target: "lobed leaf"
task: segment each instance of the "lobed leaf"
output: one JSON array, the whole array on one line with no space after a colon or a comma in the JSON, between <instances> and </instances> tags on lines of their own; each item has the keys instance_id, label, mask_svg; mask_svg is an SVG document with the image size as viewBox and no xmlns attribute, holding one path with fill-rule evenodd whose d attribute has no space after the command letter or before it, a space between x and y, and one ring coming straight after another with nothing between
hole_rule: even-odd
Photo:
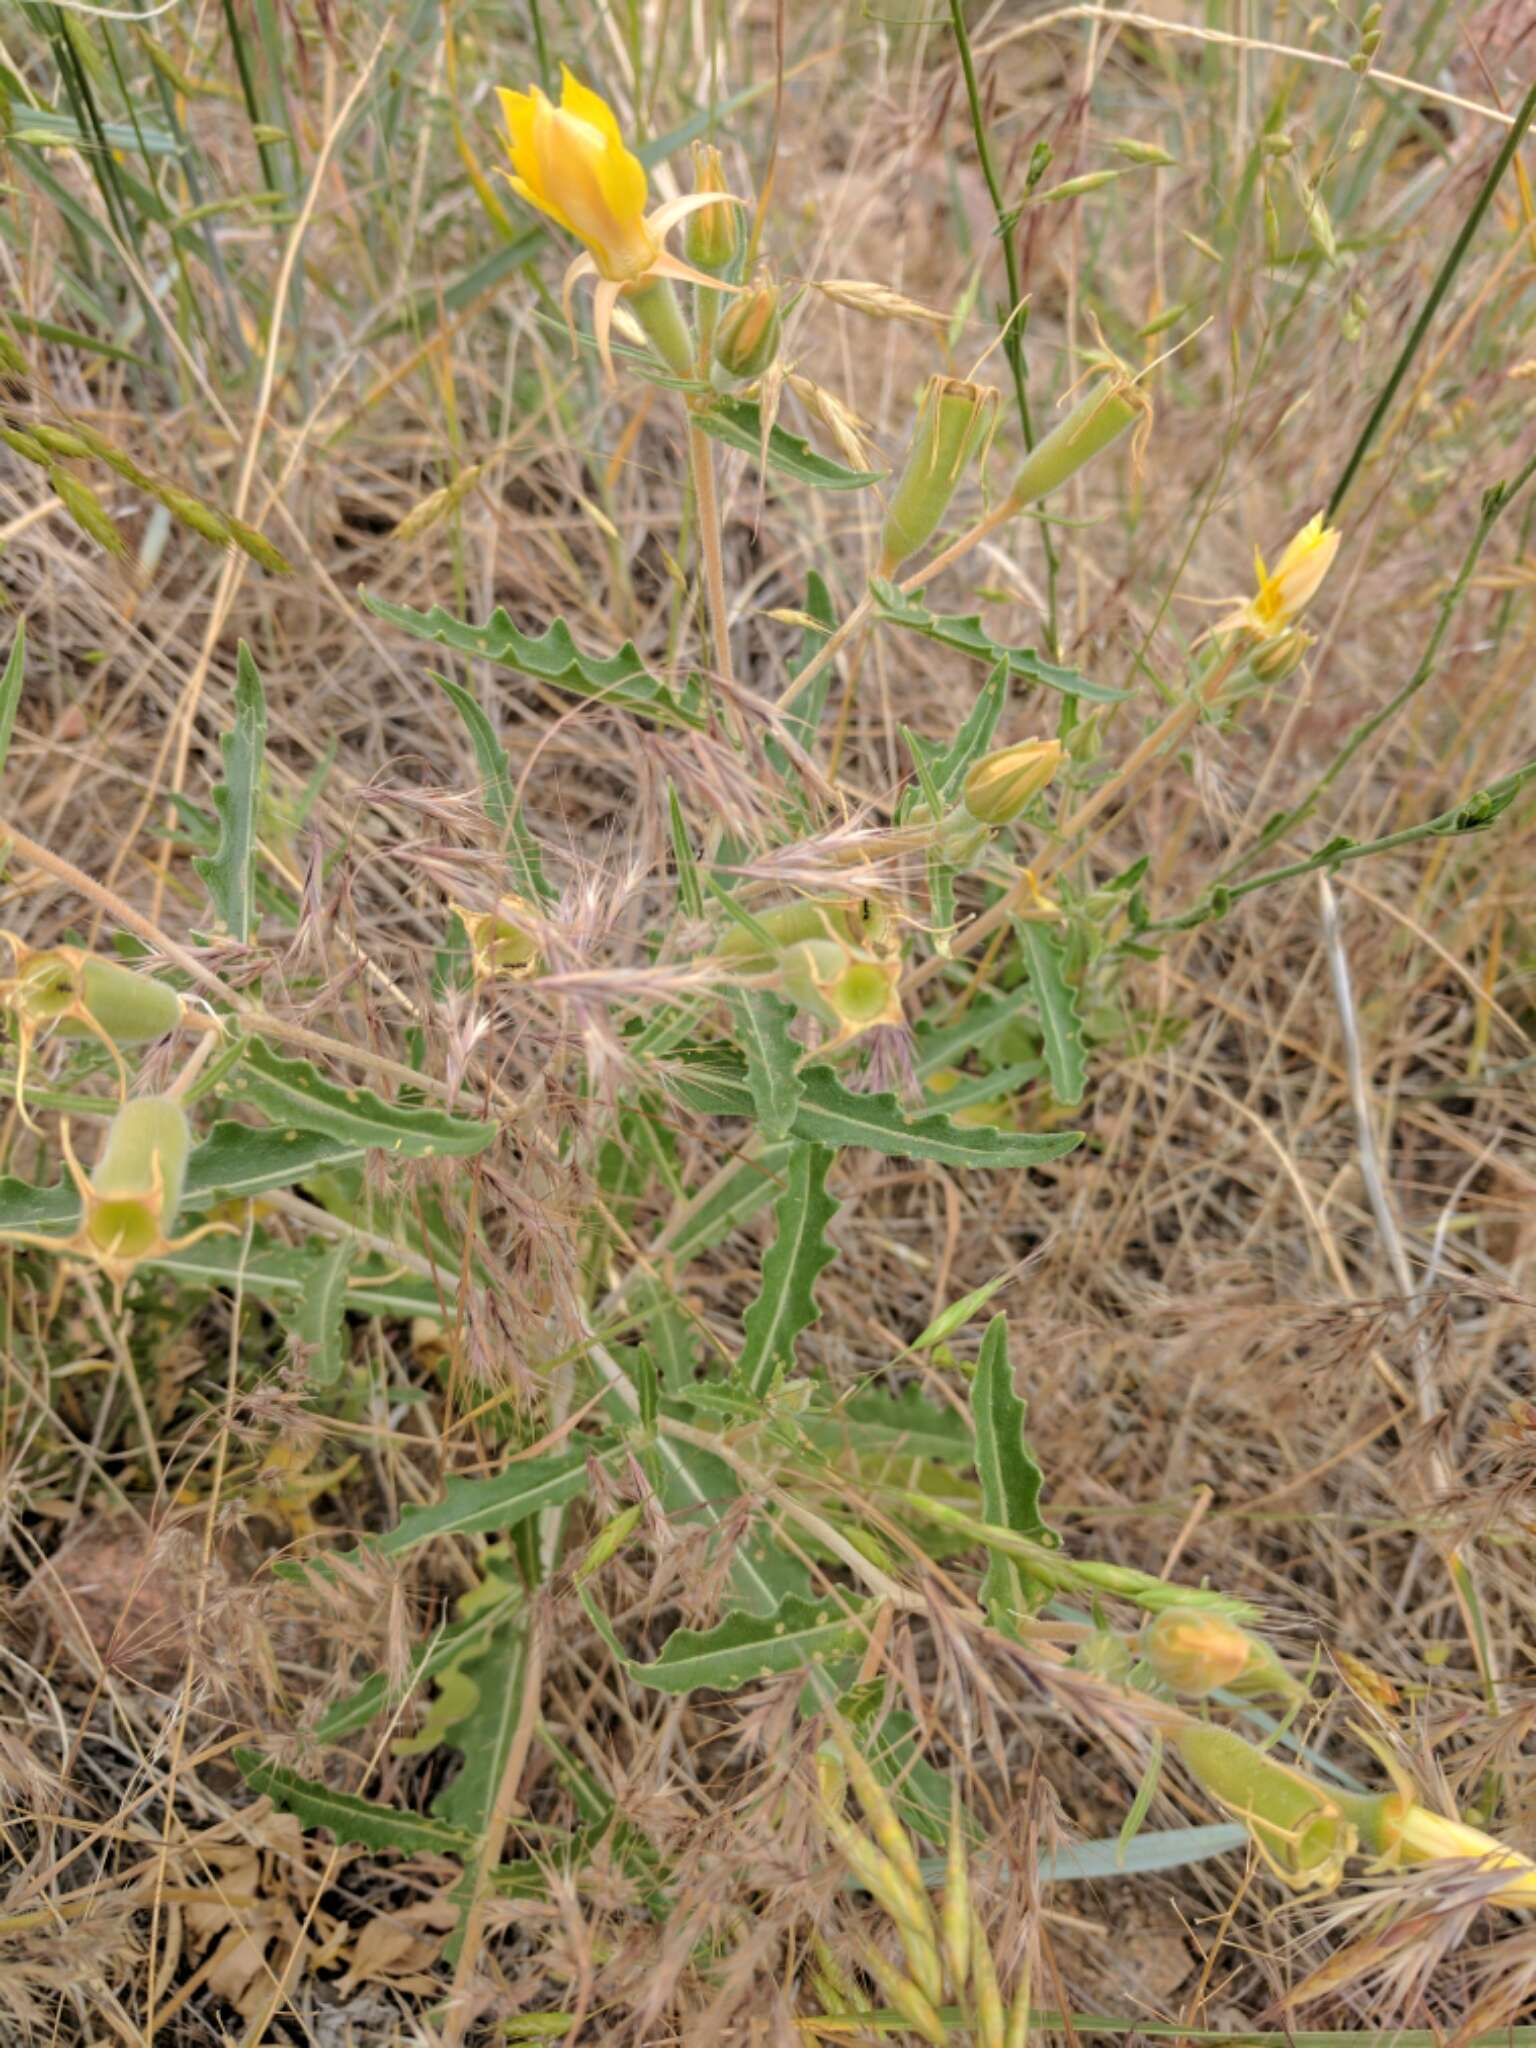
<instances>
[{"instance_id":1,"label":"lobed leaf","mask_svg":"<svg viewBox=\"0 0 1536 2048\"><path fill-rule=\"evenodd\" d=\"M731 1005L737 1028L737 1038L746 1062L746 1079L754 1101L758 1126L770 1141L782 1140L790 1130L803 1091L796 1069L801 1051L789 1034L796 1013L793 1006L768 990L742 989L734 992Z\"/></svg>"},{"instance_id":2,"label":"lobed leaf","mask_svg":"<svg viewBox=\"0 0 1536 2048\"><path fill-rule=\"evenodd\" d=\"M1058 1101L1069 1107L1081 1101L1086 1085L1086 1057L1075 994L1063 977L1061 943L1041 923L1015 918L1014 923L1041 1024L1043 1044L1052 1090Z\"/></svg>"},{"instance_id":3,"label":"lobed leaf","mask_svg":"<svg viewBox=\"0 0 1536 2048\"><path fill-rule=\"evenodd\" d=\"M327 1136L354 1147L387 1151L399 1157L471 1156L485 1149L496 1137L496 1125L423 1106L386 1102L364 1086L333 1083L307 1060L286 1058L273 1051L262 1039L252 1036L245 1041L244 1057L227 1084L231 1092L277 1124Z\"/></svg>"},{"instance_id":4,"label":"lobed leaf","mask_svg":"<svg viewBox=\"0 0 1536 2048\"><path fill-rule=\"evenodd\" d=\"M544 874L539 846L524 822L507 755L484 711L469 692L448 678L434 673L433 678L455 707L471 741L482 782L485 812L506 840L508 860L516 888L536 902L549 900L554 893Z\"/></svg>"},{"instance_id":5,"label":"lobed leaf","mask_svg":"<svg viewBox=\"0 0 1536 2048\"><path fill-rule=\"evenodd\" d=\"M819 1316L813 1289L820 1274L838 1256L823 1234L841 1204L826 1194L825 1180L834 1155L822 1146L801 1141L791 1156L786 1185L776 1207L777 1237L762 1263L760 1291L744 1318L745 1343L734 1376L737 1385L755 1397L765 1397L775 1380L793 1360L795 1340Z\"/></svg>"},{"instance_id":6,"label":"lobed leaf","mask_svg":"<svg viewBox=\"0 0 1536 2048\"><path fill-rule=\"evenodd\" d=\"M252 930L257 850L257 817L267 729L266 701L261 678L248 645L242 640L238 646L233 728L220 740L224 779L211 796L219 823L219 842L213 855L194 857L192 865L208 890L220 931L244 945Z\"/></svg>"},{"instance_id":7,"label":"lobed leaf","mask_svg":"<svg viewBox=\"0 0 1536 2048\"><path fill-rule=\"evenodd\" d=\"M791 1595L771 1615L732 1613L710 1630L679 1629L668 1639L659 1656L648 1664L625 1660L629 1675L646 1686L670 1694L686 1694L704 1686L729 1692L756 1680L821 1665L832 1659L861 1651L867 1644L873 1613L871 1604L847 1612L830 1601L817 1603Z\"/></svg>"},{"instance_id":8,"label":"lobed leaf","mask_svg":"<svg viewBox=\"0 0 1536 2048\"><path fill-rule=\"evenodd\" d=\"M982 1521L1054 1549L1060 1540L1038 1511L1043 1478L1024 1435L1026 1408L1014 1387L1007 1318L1001 1314L993 1318L983 1340L971 1397L976 1463L982 1491ZM1024 1603L1020 1569L1015 1559L992 1552L982 1581L982 1599L995 1626L1012 1628L1014 1615Z\"/></svg>"},{"instance_id":9,"label":"lobed leaf","mask_svg":"<svg viewBox=\"0 0 1536 2048\"><path fill-rule=\"evenodd\" d=\"M881 481L885 471L856 471L814 451L804 439L774 424L767 438L768 469L813 488L831 491L861 490ZM692 422L710 436L760 460L763 446L761 409L757 402L745 399L722 397L709 408L691 414Z\"/></svg>"},{"instance_id":10,"label":"lobed leaf","mask_svg":"<svg viewBox=\"0 0 1536 2048\"><path fill-rule=\"evenodd\" d=\"M607 703L652 720L698 730L707 723L707 711L698 678L690 677L678 695L648 669L632 642L625 641L617 654L605 658L586 655L577 647L566 623L558 618L537 638L523 634L500 606L480 627L460 621L439 605L425 613L385 601L361 589L361 599L373 614L415 636L470 656L486 659L588 700Z\"/></svg>"},{"instance_id":11,"label":"lobed leaf","mask_svg":"<svg viewBox=\"0 0 1536 2048\"><path fill-rule=\"evenodd\" d=\"M1034 683L1068 696L1101 703L1126 702L1128 693L1094 681L1076 670L1048 662L1032 649L1008 647L994 641L982 626L979 615L949 616L932 613L921 603L922 593L904 594L893 582L876 577L870 584L878 618L954 651L991 664L1005 663L1008 675L1016 681Z\"/></svg>"}]
</instances>

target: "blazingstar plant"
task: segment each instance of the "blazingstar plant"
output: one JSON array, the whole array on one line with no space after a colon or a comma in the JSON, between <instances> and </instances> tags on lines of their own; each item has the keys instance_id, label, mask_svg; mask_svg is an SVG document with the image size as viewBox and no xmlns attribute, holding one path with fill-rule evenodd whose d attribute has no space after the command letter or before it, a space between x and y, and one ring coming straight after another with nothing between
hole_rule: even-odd
<instances>
[{"instance_id":1,"label":"blazingstar plant","mask_svg":"<svg viewBox=\"0 0 1536 2048\"><path fill-rule=\"evenodd\" d=\"M526 816L498 722L464 677L433 673L477 763L481 864L421 861L411 908L435 933L414 982L367 958L345 967L399 1034L330 1035L322 985L305 983L310 897L267 777L265 689L244 645L212 800L178 809L175 876L193 923L182 939L14 829L9 856L112 924L119 947L10 940L8 1089L28 1127L0 1190L0 1238L59 1284L106 1279L129 1318L175 1291L269 1314L285 1334L290 1379L372 1441L369 1326L402 1330L443 1401L444 1484L342 1553L302 1549L279 1568L303 1598L400 1575L452 1547L451 1612L412 1656L358 1671L305 1735L339 1773L351 1737L459 1752L425 1813L349 1791L250 1745L235 1753L250 1786L335 1837L457 1865L453 2040L497 1899L547 1900L553 1924L593 1869L657 1921L676 1911L684 1876L569 1743L548 1677L562 1635L581 1643L582 1685L680 1700L785 1685L811 1855L837 1861L828 1913L872 1901L889 1924L850 1976L808 1925L801 1990L852 2027L891 2007L923 2039L1016 2048L1033 2025L1031 1956L997 1942L980 1904L962 1789L969 1730L916 1726L884 1661L893 1620L940 1639L946 1672L992 1653L1047 1707L1147 1768L1108 1876L1145 1815L1167 1756L1287 1888L1323 1892L1368 1869L1446 1858L1487 1868L1495 1905L1536 1904L1536 1868L1491 1836L1420 1801L1411 1785L1346 1794L1291 1731L1312 1684L1235 1593L1111 1562L1051 1527L1006 1316L983 1313L1007 1273L899 1335L884 1369L834 1376L816 1336L824 1278L867 1223L850 1154L1068 1185L1094 1063L1114 1046L1115 998L1169 925L1100 850L1205 720L1235 721L1306 659L1306 625L1345 537L1318 514L1194 644L1153 718L1057 649L1004 644L945 592L993 546L1029 550L1073 482L1109 490L1140 462L1154 427L1150 379L1100 352L1045 431L938 354L917 386L895 476L852 460L857 397L839 401L796 371L798 326L832 303L882 319L912 302L840 281L836 300L795 285L767 209L730 194L717 145L696 150L693 192L649 210L648 176L608 101L564 67L558 104L535 85L501 92L512 192L581 248L563 283L589 437L639 433L681 486L673 615L603 648L565 624L363 600L383 625L633 726L663 765L705 757L760 798L760 831L667 785L658 909L622 959L613 914L562 843ZM867 570L838 604L820 573L765 618L756 586L732 592L716 472L722 449L769 494L822 493L866 511ZM841 775L861 661L873 636L970 677L963 718L907 731L900 787L858 791ZM667 1601L614 1596L621 1570L648 1588L665 1544L686 1542L707 1625L681 1626ZM1536 768L1528 765L1391 845L1485 828ZM533 1755L579 1819L533 1825L520 1790ZM507 1240L496 1206L552 1218L565 1264ZM845 434L834 458L778 415L796 392ZM771 1238L761 1261L706 1262L757 1217ZM505 1059L526 1033L539 1052L527 1094L507 1084ZM1371 852L1345 840L1244 890ZM0 686L0 733L23 686L20 634ZM58 460L16 404L26 459ZM595 278L590 332L576 329L575 284ZM1218 874L1189 922L1230 905ZM687 1931L681 1945L707 1973L719 1955ZM453 1028L424 1029L423 988Z\"/></svg>"}]
</instances>

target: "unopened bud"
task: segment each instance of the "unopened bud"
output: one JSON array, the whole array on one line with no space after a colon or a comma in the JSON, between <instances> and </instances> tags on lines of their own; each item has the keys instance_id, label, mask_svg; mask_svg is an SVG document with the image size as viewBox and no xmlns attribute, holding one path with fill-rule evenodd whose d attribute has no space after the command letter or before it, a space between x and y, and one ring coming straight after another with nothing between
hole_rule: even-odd
<instances>
[{"instance_id":1,"label":"unopened bud","mask_svg":"<svg viewBox=\"0 0 1536 2048\"><path fill-rule=\"evenodd\" d=\"M1233 1683L1246 1669L1254 1646L1245 1632L1219 1614L1197 1609L1169 1608L1150 1621L1142 1632L1140 1650L1157 1678L1177 1694L1200 1699Z\"/></svg>"},{"instance_id":2,"label":"unopened bud","mask_svg":"<svg viewBox=\"0 0 1536 2048\"><path fill-rule=\"evenodd\" d=\"M882 573L889 575L928 540L944 516L969 463L990 434L1000 399L994 388L944 376L934 376L924 389L907 461L889 502L882 537Z\"/></svg>"},{"instance_id":3,"label":"unopened bud","mask_svg":"<svg viewBox=\"0 0 1536 2048\"><path fill-rule=\"evenodd\" d=\"M1259 647L1250 658L1249 666L1254 675L1265 682L1278 682L1293 673L1314 643L1314 637L1298 626L1292 626Z\"/></svg>"},{"instance_id":4,"label":"unopened bud","mask_svg":"<svg viewBox=\"0 0 1536 2048\"><path fill-rule=\"evenodd\" d=\"M738 295L720 320L714 341L715 381L747 381L764 373L777 356L782 332L778 287L771 277L762 274L749 288Z\"/></svg>"},{"instance_id":5,"label":"unopened bud","mask_svg":"<svg viewBox=\"0 0 1536 2048\"><path fill-rule=\"evenodd\" d=\"M967 773L963 785L963 806L974 820L996 827L1013 821L1053 779L1065 755L1059 740L1031 739L990 753L975 763Z\"/></svg>"},{"instance_id":6,"label":"unopened bud","mask_svg":"<svg viewBox=\"0 0 1536 2048\"><path fill-rule=\"evenodd\" d=\"M734 268L742 241L737 206L731 201L708 207L702 207L688 216L684 236L687 261L712 276L724 277ZM712 145L694 142L695 189L696 193L725 193L727 189L719 150Z\"/></svg>"},{"instance_id":7,"label":"unopened bud","mask_svg":"<svg viewBox=\"0 0 1536 2048\"><path fill-rule=\"evenodd\" d=\"M1057 488L1120 437L1134 422L1150 418L1150 404L1132 381L1118 377L1095 388L1028 455L1014 485L1010 502L1019 509L1041 498Z\"/></svg>"}]
</instances>

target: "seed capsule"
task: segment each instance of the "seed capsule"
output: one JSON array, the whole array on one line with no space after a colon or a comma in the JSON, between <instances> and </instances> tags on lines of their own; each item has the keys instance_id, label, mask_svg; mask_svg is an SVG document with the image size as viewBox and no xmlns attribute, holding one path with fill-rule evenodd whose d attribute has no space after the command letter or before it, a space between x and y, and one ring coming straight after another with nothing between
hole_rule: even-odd
<instances>
[{"instance_id":1,"label":"seed capsule","mask_svg":"<svg viewBox=\"0 0 1536 2048\"><path fill-rule=\"evenodd\" d=\"M1149 418L1149 403L1129 379L1117 378L1090 392L1030 453L1016 479L1010 501L1019 510L1056 489L1122 435L1134 422Z\"/></svg>"},{"instance_id":2,"label":"seed capsule","mask_svg":"<svg viewBox=\"0 0 1536 2048\"><path fill-rule=\"evenodd\" d=\"M775 282L764 273L736 298L718 322L714 346L717 385L723 376L726 383L748 381L764 374L778 354L782 332L779 291Z\"/></svg>"},{"instance_id":3,"label":"seed capsule","mask_svg":"<svg viewBox=\"0 0 1536 2048\"><path fill-rule=\"evenodd\" d=\"M994 388L943 376L934 376L925 387L906 463L888 504L882 537L882 573L888 575L925 544L942 520L970 462L992 432L1000 397Z\"/></svg>"},{"instance_id":4,"label":"seed capsule","mask_svg":"<svg viewBox=\"0 0 1536 2048\"><path fill-rule=\"evenodd\" d=\"M83 1195L85 1210L81 1226L86 1243L105 1265L129 1268L166 1244L181 1202L192 1135L182 1105L168 1097L141 1097L124 1104L110 1126L103 1149Z\"/></svg>"},{"instance_id":5,"label":"seed capsule","mask_svg":"<svg viewBox=\"0 0 1536 2048\"><path fill-rule=\"evenodd\" d=\"M716 277L727 277L734 267L741 245L741 232L735 202L726 202L698 209L688 217L684 234L685 255L690 263ZM696 142L693 146L696 193L727 193L720 151L712 145Z\"/></svg>"}]
</instances>

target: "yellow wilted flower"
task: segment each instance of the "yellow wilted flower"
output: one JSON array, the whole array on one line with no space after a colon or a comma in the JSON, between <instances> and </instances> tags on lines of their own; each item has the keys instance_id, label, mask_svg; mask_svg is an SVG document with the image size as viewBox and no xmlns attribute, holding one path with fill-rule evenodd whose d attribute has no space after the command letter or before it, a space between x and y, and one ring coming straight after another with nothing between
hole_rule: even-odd
<instances>
[{"instance_id":1,"label":"yellow wilted flower","mask_svg":"<svg viewBox=\"0 0 1536 2048\"><path fill-rule=\"evenodd\" d=\"M535 85L525 93L501 87L499 96L507 128L513 190L584 243L588 252L568 267L561 293L569 324L571 293L580 277L598 277L593 324L606 371L613 376L609 337L614 309L623 290L657 278L672 278L715 289L735 289L665 252L662 241L671 227L693 211L732 197L704 191L670 201L646 216L647 182L644 166L626 146L611 107L562 65L562 95L558 107Z\"/></svg>"},{"instance_id":2,"label":"yellow wilted flower","mask_svg":"<svg viewBox=\"0 0 1536 2048\"><path fill-rule=\"evenodd\" d=\"M1288 543L1271 573L1267 568L1261 552L1255 548L1256 594L1241 603L1220 621L1217 631L1243 629L1265 642L1286 631L1312 600L1330 569L1341 540L1340 530L1324 526L1324 515L1318 512Z\"/></svg>"}]
</instances>

